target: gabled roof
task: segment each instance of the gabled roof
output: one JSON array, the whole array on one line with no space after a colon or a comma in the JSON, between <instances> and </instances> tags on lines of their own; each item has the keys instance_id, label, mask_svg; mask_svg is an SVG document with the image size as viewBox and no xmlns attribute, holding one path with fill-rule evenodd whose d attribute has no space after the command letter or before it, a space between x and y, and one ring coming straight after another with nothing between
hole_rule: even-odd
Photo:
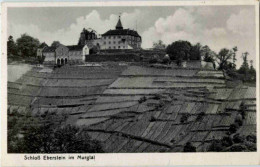
<instances>
[{"instance_id":1,"label":"gabled roof","mask_svg":"<svg viewBox=\"0 0 260 167\"><path fill-rule=\"evenodd\" d=\"M45 47L42 52L55 52L56 48L57 47Z\"/></svg>"},{"instance_id":2,"label":"gabled roof","mask_svg":"<svg viewBox=\"0 0 260 167\"><path fill-rule=\"evenodd\" d=\"M103 34L102 35L102 36L117 35L129 35L137 37L142 37L136 32L138 31L127 29L120 29L122 30L117 29L115 30L110 30Z\"/></svg>"},{"instance_id":3,"label":"gabled roof","mask_svg":"<svg viewBox=\"0 0 260 167\"><path fill-rule=\"evenodd\" d=\"M71 50L75 51L79 50L80 51L83 49L84 45L69 45L71 46L67 46L69 50L69 51L73 51Z\"/></svg>"}]
</instances>

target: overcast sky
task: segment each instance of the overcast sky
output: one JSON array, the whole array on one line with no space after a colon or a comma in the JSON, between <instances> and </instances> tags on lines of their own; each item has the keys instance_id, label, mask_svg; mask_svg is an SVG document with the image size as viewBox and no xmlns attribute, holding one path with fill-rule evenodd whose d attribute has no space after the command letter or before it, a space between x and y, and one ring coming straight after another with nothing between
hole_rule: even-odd
<instances>
[{"instance_id":1,"label":"overcast sky","mask_svg":"<svg viewBox=\"0 0 260 167\"><path fill-rule=\"evenodd\" d=\"M121 13L121 20L124 28L137 29L138 33L142 36L142 48L150 48L153 42L161 39L164 43L169 44L178 40L187 40L194 44L199 42L203 45L207 45L216 52L225 47L229 49L237 45L238 49L238 66L242 64L241 53L247 51L249 52L249 60L256 61L255 54L255 13L254 6L194 6L192 7L64 7L12 8L8 8L8 35L12 35L16 40L21 34L26 33L37 38L42 42L44 41L50 45L52 41L57 40L66 45L70 45L77 44L80 33L84 27L95 29L100 35L110 29L114 29L117 22L119 13Z\"/></svg>"}]
</instances>

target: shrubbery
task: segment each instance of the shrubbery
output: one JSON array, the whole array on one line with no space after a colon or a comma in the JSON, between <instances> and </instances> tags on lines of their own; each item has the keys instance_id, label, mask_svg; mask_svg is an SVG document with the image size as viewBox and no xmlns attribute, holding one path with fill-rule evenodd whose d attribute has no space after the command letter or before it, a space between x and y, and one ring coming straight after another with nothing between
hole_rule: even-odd
<instances>
[{"instance_id":1,"label":"shrubbery","mask_svg":"<svg viewBox=\"0 0 260 167\"><path fill-rule=\"evenodd\" d=\"M187 113L185 113L181 116L180 121L182 123L188 122L187 121L190 115Z\"/></svg>"},{"instance_id":2,"label":"shrubbery","mask_svg":"<svg viewBox=\"0 0 260 167\"><path fill-rule=\"evenodd\" d=\"M204 115L205 117L205 112L200 112L197 117L196 120L197 121L203 120L202 119Z\"/></svg>"},{"instance_id":3,"label":"shrubbery","mask_svg":"<svg viewBox=\"0 0 260 167\"><path fill-rule=\"evenodd\" d=\"M151 58L149 61L150 64L158 63L160 61L156 58Z\"/></svg>"},{"instance_id":4,"label":"shrubbery","mask_svg":"<svg viewBox=\"0 0 260 167\"><path fill-rule=\"evenodd\" d=\"M88 134L84 130L72 125L65 125L66 116L52 115L47 114L47 115L40 117L34 117L29 114L22 116L17 113L12 116L8 114L8 153L91 153L104 152L100 142L96 140L92 140Z\"/></svg>"},{"instance_id":5,"label":"shrubbery","mask_svg":"<svg viewBox=\"0 0 260 167\"><path fill-rule=\"evenodd\" d=\"M217 152L233 152L238 151L236 152L247 151L256 151L256 136L251 134L246 137L239 134L233 134L235 135L227 136L223 137L222 140L214 140L212 141L210 147L209 145L208 151Z\"/></svg>"},{"instance_id":6,"label":"shrubbery","mask_svg":"<svg viewBox=\"0 0 260 167\"><path fill-rule=\"evenodd\" d=\"M185 152L196 152L196 147L195 147L189 142L187 142L184 147L183 150Z\"/></svg>"}]
</instances>

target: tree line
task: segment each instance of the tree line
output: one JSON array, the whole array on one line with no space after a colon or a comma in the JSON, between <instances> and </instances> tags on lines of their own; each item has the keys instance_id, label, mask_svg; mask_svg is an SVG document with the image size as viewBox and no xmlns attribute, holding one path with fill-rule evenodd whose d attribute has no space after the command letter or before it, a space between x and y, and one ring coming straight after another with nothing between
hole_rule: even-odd
<instances>
[{"instance_id":1,"label":"tree line","mask_svg":"<svg viewBox=\"0 0 260 167\"><path fill-rule=\"evenodd\" d=\"M199 42L193 45L188 41L179 40L172 43L167 46L160 40L153 43L153 49L160 50L165 50L168 55L171 61L175 61L179 65L186 60L202 60L206 62L211 62L215 69L224 71L229 77L236 79L240 79L245 81L256 82L256 72L253 66L253 60L248 60L249 52L244 52L242 55L243 60L243 64L238 68L236 67L237 55L238 48L236 46L231 49L223 48L217 53L211 50L208 45L202 46ZM9 36L7 43L7 52L8 58L14 57L27 58L36 58L37 49L45 43L40 43L38 39L30 36L26 34L22 34L15 42L12 36ZM58 41L53 41L52 46L56 46L61 43ZM166 59L162 62L169 62Z\"/></svg>"},{"instance_id":2,"label":"tree line","mask_svg":"<svg viewBox=\"0 0 260 167\"><path fill-rule=\"evenodd\" d=\"M41 44L37 38L34 38L26 34L22 34L21 37L17 38L16 42L15 40L14 42L13 36L9 36L8 38L7 45L7 53L8 57L12 56L29 57L36 57L37 50Z\"/></svg>"},{"instance_id":3,"label":"tree line","mask_svg":"<svg viewBox=\"0 0 260 167\"><path fill-rule=\"evenodd\" d=\"M210 49L210 47L206 45L204 46L199 43L193 45L188 41L179 40L172 43L167 46L160 40L153 43L153 49L158 50L165 50L169 57L169 61L175 61L180 66L183 61L190 60L202 60L206 62L212 62L214 69L223 71L230 77L234 79L240 79L244 81L255 82L256 80L256 71L253 65L253 60L248 60L249 53L247 52L242 53L241 57L243 58L243 63L238 69L236 65L237 57L237 53L238 49L236 46L231 49L223 48L217 53ZM164 60L163 62L168 62ZM152 61L155 62L157 61Z\"/></svg>"}]
</instances>

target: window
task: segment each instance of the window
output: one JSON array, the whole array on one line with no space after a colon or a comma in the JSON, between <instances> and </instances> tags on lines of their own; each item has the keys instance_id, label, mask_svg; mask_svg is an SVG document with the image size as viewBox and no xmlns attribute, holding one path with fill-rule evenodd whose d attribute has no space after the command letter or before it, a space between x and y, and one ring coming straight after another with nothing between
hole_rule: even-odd
<instances>
[{"instance_id":1,"label":"window","mask_svg":"<svg viewBox=\"0 0 260 167\"><path fill-rule=\"evenodd\" d=\"M118 44L122 43L120 42L122 41L118 41Z\"/></svg>"},{"instance_id":2,"label":"window","mask_svg":"<svg viewBox=\"0 0 260 167\"><path fill-rule=\"evenodd\" d=\"M115 44L116 44L116 41L112 42Z\"/></svg>"},{"instance_id":3,"label":"window","mask_svg":"<svg viewBox=\"0 0 260 167\"><path fill-rule=\"evenodd\" d=\"M118 38L121 38L121 36L118 36Z\"/></svg>"},{"instance_id":4,"label":"window","mask_svg":"<svg viewBox=\"0 0 260 167\"><path fill-rule=\"evenodd\" d=\"M116 49L115 45L114 48L115 49Z\"/></svg>"},{"instance_id":5,"label":"window","mask_svg":"<svg viewBox=\"0 0 260 167\"><path fill-rule=\"evenodd\" d=\"M106 37L103 38L106 39Z\"/></svg>"},{"instance_id":6,"label":"window","mask_svg":"<svg viewBox=\"0 0 260 167\"><path fill-rule=\"evenodd\" d=\"M108 48L111 49L111 47Z\"/></svg>"},{"instance_id":7,"label":"window","mask_svg":"<svg viewBox=\"0 0 260 167\"><path fill-rule=\"evenodd\" d=\"M117 36L114 36L114 40L116 37Z\"/></svg>"},{"instance_id":8,"label":"window","mask_svg":"<svg viewBox=\"0 0 260 167\"><path fill-rule=\"evenodd\" d=\"M125 48L125 46L122 47Z\"/></svg>"},{"instance_id":9,"label":"window","mask_svg":"<svg viewBox=\"0 0 260 167\"><path fill-rule=\"evenodd\" d=\"M120 49L120 46L117 47Z\"/></svg>"},{"instance_id":10,"label":"window","mask_svg":"<svg viewBox=\"0 0 260 167\"><path fill-rule=\"evenodd\" d=\"M103 43L106 44L106 42Z\"/></svg>"},{"instance_id":11,"label":"window","mask_svg":"<svg viewBox=\"0 0 260 167\"><path fill-rule=\"evenodd\" d=\"M108 38L110 39L112 37L109 36Z\"/></svg>"},{"instance_id":12,"label":"window","mask_svg":"<svg viewBox=\"0 0 260 167\"><path fill-rule=\"evenodd\" d=\"M111 44L110 40L109 43L110 44Z\"/></svg>"}]
</instances>

